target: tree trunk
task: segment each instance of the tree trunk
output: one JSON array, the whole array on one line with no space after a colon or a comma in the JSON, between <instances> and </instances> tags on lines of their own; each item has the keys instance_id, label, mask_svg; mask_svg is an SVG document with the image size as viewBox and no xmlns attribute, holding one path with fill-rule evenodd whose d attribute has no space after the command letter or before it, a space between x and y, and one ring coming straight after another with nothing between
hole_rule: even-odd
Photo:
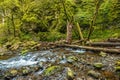
<instances>
[{"instance_id":1,"label":"tree trunk","mask_svg":"<svg viewBox=\"0 0 120 80\"><path fill-rule=\"evenodd\" d=\"M11 14L11 19L13 28L13 32L15 38L16 36L16 30L14 20L13 14Z\"/></svg>"},{"instance_id":2,"label":"tree trunk","mask_svg":"<svg viewBox=\"0 0 120 80\"><path fill-rule=\"evenodd\" d=\"M94 29L94 27L93 27L95 23L98 12L100 5L101 0L95 0L96 4L96 8L94 14L94 15L91 22L88 35L87 40L89 40Z\"/></svg>"},{"instance_id":3,"label":"tree trunk","mask_svg":"<svg viewBox=\"0 0 120 80\"><path fill-rule=\"evenodd\" d=\"M79 34L81 40L83 40L84 39L82 34L81 27L80 29L79 23L75 24L77 25L77 27Z\"/></svg>"},{"instance_id":4,"label":"tree trunk","mask_svg":"<svg viewBox=\"0 0 120 80\"><path fill-rule=\"evenodd\" d=\"M72 29L73 25L71 21L70 23L68 20L67 27L67 35L66 42L69 44L71 44L72 40Z\"/></svg>"}]
</instances>

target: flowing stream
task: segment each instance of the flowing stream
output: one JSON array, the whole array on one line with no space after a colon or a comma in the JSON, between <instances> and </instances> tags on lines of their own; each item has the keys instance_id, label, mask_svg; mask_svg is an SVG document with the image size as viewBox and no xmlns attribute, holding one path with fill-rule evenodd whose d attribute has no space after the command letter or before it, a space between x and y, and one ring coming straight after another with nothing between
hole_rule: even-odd
<instances>
[{"instance_id":1,"label":"flowing stream","mask_svg":"<svg viewBox=\"0 0 120 80\"><path fill-rule=\"evenodd\" d=\"M104 73L104 72L108 71L110 74L106 74L108 78L108 79L112 80L118 80L118 77L115 72L114 68L115 64L114 62L120 59L118 54L111 54L110 56L108 53L106 57L102 57L96 53L91 52L87 52L83 49L79 49L63 48L55 48L57 49L52 49L43 51L29 52L27 54L23 55L18 55L14 56L14 55L5 60L2 58L0 58L0 74L2 75L4 75L0 78L4 78L3 76L7 74L6 73L10 72L9 70L13 69L17 69L18 70L24 67L28 67L28 68L32 66L33 69L35 67L36 70L36 65L40 65L42 67L42 71L41 68L35 72L34 69L31 74L36 75L36 74L40 77L44 70L51 65L60 65L65 68L68 67L70 67L76 74L76 79L80 78L82 80L87 79L85 80L89 80L91 78L87 77L86 79L87 74L87 71L91 70L95 70L93 64L97 62L103 63L105 67L100 71L98 70L99 73L101 73L101 79L107 79ZM56 78L52 80L64 80L63 75L60 75L59 73L59 77L56 77L56 75L51 78L49 77L47 77L47 79L42 76L41 79L35 79L38 80L51 80L52 78ZM22 76L20 75L16 77L14 75L14 79L12 76L12 80L21 80L17 78L21 77ZM112 76L114 78L110 79L110 78L111 74ZM25 77L27 78L23 80L25 80L29 79L29 77ZM77 60L75 59L76 57L77 59ZM29 69L32 70L31 68ZM21 79L22 80L23 76ZM64 71L63 72L64 74ZM57 72L56 73L57 75Z\"/></svg>"}]
</instances>

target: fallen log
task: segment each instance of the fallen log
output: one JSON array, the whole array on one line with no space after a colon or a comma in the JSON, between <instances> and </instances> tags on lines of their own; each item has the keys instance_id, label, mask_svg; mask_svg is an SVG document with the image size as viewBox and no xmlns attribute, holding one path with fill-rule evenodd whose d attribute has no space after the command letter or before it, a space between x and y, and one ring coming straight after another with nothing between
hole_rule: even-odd
<instances>
[{"instance_id":1,"label":"fallen log","mask_svg":"<svg viewBox=\"0 0 120 80\"><path fill-rule=\"evenodd\" d=\"M57 47L64 47L75 48L88 50L93 51L101 51L111 53L120 53L120 49L112 49L104 48L96 47L84 46L73 45L69 45L65 44L67 45L57 45Z\"/></svg>"},{"instance_id":2,"label":"fallen log","mask_svg":"<svg viewBox=\"0 0 120 80\"><path fill-rule=\"evenodd\" d=\"M92 42L94 43L89 43L90 46L109 46L107 47L116 46L120 46L120 42L113 43L111 42Z\"/></svg>"},{"instance_id":3,"label":"fallen log","mask_svg":"<svg viewBox=\"0 0 120 80\"><path fill-rule=\"evenodd\" d=\"M120 39L111 38L106 41L113 42L120 42Z\"/></svg>"}]
</instances>

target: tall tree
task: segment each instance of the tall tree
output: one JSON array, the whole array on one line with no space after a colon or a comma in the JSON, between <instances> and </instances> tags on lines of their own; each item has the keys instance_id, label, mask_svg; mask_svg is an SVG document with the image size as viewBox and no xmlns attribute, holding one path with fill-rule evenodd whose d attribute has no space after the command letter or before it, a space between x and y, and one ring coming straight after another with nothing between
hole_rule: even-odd
<instances>
[{"instance_id":1,"label":"tall tree","mask_svg":"<svg viewBox=\"0 0 120 80\"><path fill-rule=\"evenodd\" d=\"M96 17L97 17L100 6L103 1L104 0L95 0L95 2L96 6L94 7L96 7L95 10L93 17L91 21L89 31L88 35L87 40L89 40L94 29L95 21L96 21Z\"/></svg>"}]
</instances>

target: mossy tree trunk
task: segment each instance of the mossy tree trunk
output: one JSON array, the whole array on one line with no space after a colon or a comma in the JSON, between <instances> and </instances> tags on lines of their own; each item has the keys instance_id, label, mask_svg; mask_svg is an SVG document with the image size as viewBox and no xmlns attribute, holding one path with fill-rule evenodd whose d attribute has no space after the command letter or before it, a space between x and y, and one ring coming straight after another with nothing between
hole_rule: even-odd
<instances>
[{"instance_id":1,"label":"mossy tree trunk","mask_svg":"<svg viewBox=\"0 0 120 80\"><path fill-rule=\"evenodd\" d=\"M89 31L87 39L89 42L89 40L94 29L94 27L98 13L101 3L103 0L95 0L95 2L96 6L94 7L96 7L95 10L93 17L91 21Z\"/></svg>"},{"instance_id":2,"label":"mossy tree trunk","mask_svg":"<svg viewBox=\"0 0 120 80\"><path fill-rule=\"evenodd\" d=\"M14 19L13 12L11 15L11 20L13 28L13 34L15 38L16 36L16 29Z\"/></svg>"}]
</instances>

